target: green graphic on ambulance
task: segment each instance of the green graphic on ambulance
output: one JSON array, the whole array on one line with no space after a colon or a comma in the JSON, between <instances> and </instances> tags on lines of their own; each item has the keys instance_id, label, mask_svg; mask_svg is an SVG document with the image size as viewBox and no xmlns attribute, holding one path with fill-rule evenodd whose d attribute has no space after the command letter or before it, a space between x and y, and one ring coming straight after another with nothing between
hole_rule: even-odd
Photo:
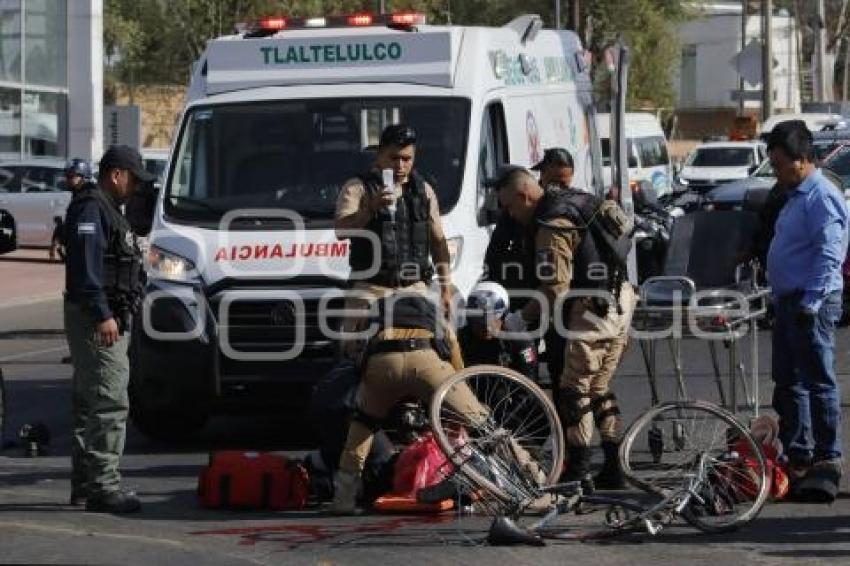
<instances>
[{"instance_id":1,"label":"green graphic on ambulance","mask_svg":"<svg viewBox=\"0 0 850 566\"><path fill-rule=\"evenodd\" d=\"M319 44L284 47L280 46L265 46L259 47L265 65L286 65L363 62L388 60L393 61L399 60L403 55L403 49L401 44L397 42L379 42L372 44L365 43L347 44Z\"/></svg>"}]
</instances>

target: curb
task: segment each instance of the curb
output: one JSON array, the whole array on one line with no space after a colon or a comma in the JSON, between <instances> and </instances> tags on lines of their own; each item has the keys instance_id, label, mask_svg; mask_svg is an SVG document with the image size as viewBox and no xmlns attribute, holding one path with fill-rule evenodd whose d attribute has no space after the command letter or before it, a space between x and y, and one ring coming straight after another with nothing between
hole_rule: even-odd
<instances>
[{"instance_id":1,"label":"curb","mask_svg":"<svg viewBox=\"0 0 850 566\"><path fill-rule=\"evenodd\" d=\"M9 308L18 307L53 301L62 301L62 294L60 290L52 293L43 295L22 297L18 299L13 299L0 302L0 310Z\"/></svg>"}]
</instances>

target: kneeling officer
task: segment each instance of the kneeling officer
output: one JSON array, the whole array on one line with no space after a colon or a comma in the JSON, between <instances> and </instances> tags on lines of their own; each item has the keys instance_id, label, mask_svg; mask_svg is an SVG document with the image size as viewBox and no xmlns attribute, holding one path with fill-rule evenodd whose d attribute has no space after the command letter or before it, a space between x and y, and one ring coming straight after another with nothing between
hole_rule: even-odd
<instances>
[{"instance_id":1,"label":"kneeling officer","mask_svg":"<svg viewBox=\"0 0 850 566\"><path fill-rule=\"evenodd\" d=\"M336 514L350 514L354 512L360 476L371 446L373 433L399 401L411 397L427 402L439 386L463 366L456 340L450 339L446 327L432 300L425 293L401 291L378 301L378 318L373 320L377 332L367 345L363 372L357 395L357 406L340 460L339 469L334 484L334 499L331 511ZM464 386L454 388L446 401L460 414L468 415L472 419L482 419L485 413L471 390Z\"/></svg>"},{"instance_id":2,"label":"kneeling officer","mask_svg":"<svg viewBox=\"0 0 850 566\"><path fill-rule=\"evenodd\" d=\"M140 503L136 495L120 488L119 460L124 447L129 404L127 391L129 376L128 346L131 317L138 310L141 294L141 255L128 222L119 207L130 198L141 184L153 181L153 176L144 169L139 152L127 146L111 146L101 159L97 184L88 182L79 188L68 210L65 223L66 259L66 286L64 306L65 328L73 365L73 426L71 503L77 505L86 500L86 511L125 513L140 510Z\"/></svg>"}]
</instances>

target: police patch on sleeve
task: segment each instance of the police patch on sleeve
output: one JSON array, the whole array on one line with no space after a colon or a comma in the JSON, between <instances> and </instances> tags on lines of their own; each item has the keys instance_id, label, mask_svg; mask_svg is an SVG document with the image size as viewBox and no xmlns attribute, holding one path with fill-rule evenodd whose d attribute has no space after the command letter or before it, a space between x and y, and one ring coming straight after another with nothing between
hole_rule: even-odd
<instances>
[{"instance_id":1,"label":"police patch on sleeve","mask_svg":"<svg viewBox=\"0 0 850 566\"><path fill-rule=\"evenodd\" d=\"M77 224L77 232L79 235L92 234L96 234L96 228L94 223L88 222L82 222Z\"/></svg>"},{"instance_id":2,"label":"police patch on sleeve","mask_svg":"<svg viewBox=\"0 0 850 566\"><path fill-rule=\"evenodd\" d=\"M555 276L555 251L551 248L545 248L537 251L536 255L537 275L540 280L544 281L553 279Z\"/></svg>"}]
</instances>

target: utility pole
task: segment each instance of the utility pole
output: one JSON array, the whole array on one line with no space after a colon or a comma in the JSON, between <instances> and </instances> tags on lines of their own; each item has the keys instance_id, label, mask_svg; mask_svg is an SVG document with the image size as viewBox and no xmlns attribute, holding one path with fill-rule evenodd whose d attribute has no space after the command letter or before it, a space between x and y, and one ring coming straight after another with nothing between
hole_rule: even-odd
<instances>
[{"instance_id":1,"label":"utility pole","mask_svg":"<svg viewBox=\"0 0 850 566\"><path fill-rule=\"evenodd\" d=\"M741 0L742 7L741 28L741 41L740 45L742 53L746 47L747 43L747 21L749 0ZM738 87L740 98L739 97L738 114L740 116L744 116L745 106L744 92L745 88L745 82L743 76L741 76L739 71Z\"/></svg>"},{"instance_id":2,"label":"utility pole","mask_svg":"<svg viewBox=\"0 0 850 566\"><path fill-rule=\"evenodd\" d=\"M814 93L816 101L821 102L827 102L832 99L829 85L827 85L826 60L826 38L825 9L824 0L816 0L815 36L814 65L814 75L813 79L814 85Z\"/></svg>"},{"instance_id":3,"label":"utility pole","mask_svg":"<svg viewBox=\"0 0 850 566\"><path fill-rule=\"evenodd\" d=\"M772 71L773 67L772 38L772 0L762 0L763 41L762 58L762 119L766 120L773 114L773 90Z\"/></svg>"},{"instance_id":4,"label":"utility pole","mask_svg":"<svg viewBox=\"0 0 850 566\"><path fill-rule=\"evenodd\" d=\"M382 14L386 13L386 5L385 0L378 0L377 3L378 14Z\"/></svg>"},{"instance_id":5,"label":"utility pole","mask_svg":"<svg viewBox=\"0 0 850 566\"><path fill-rule=\"evenodd\" d=\"M581 35L584 31L584 27L581 22L581 11L580 0L572 0L572 18L574 30L582 39L582 41L586 41L586 38Z\"/></svg>"},{"instance_id":6,"label":"utility pole","mask_svg":"<svg viewBox=\"0 0 850 566\"><path fill-rule=\"evenodd\" d=\"M554 12L555 26L554 24L555 29L561 29L561 0L554 0Z\"/></svg>"}]
</instances>

